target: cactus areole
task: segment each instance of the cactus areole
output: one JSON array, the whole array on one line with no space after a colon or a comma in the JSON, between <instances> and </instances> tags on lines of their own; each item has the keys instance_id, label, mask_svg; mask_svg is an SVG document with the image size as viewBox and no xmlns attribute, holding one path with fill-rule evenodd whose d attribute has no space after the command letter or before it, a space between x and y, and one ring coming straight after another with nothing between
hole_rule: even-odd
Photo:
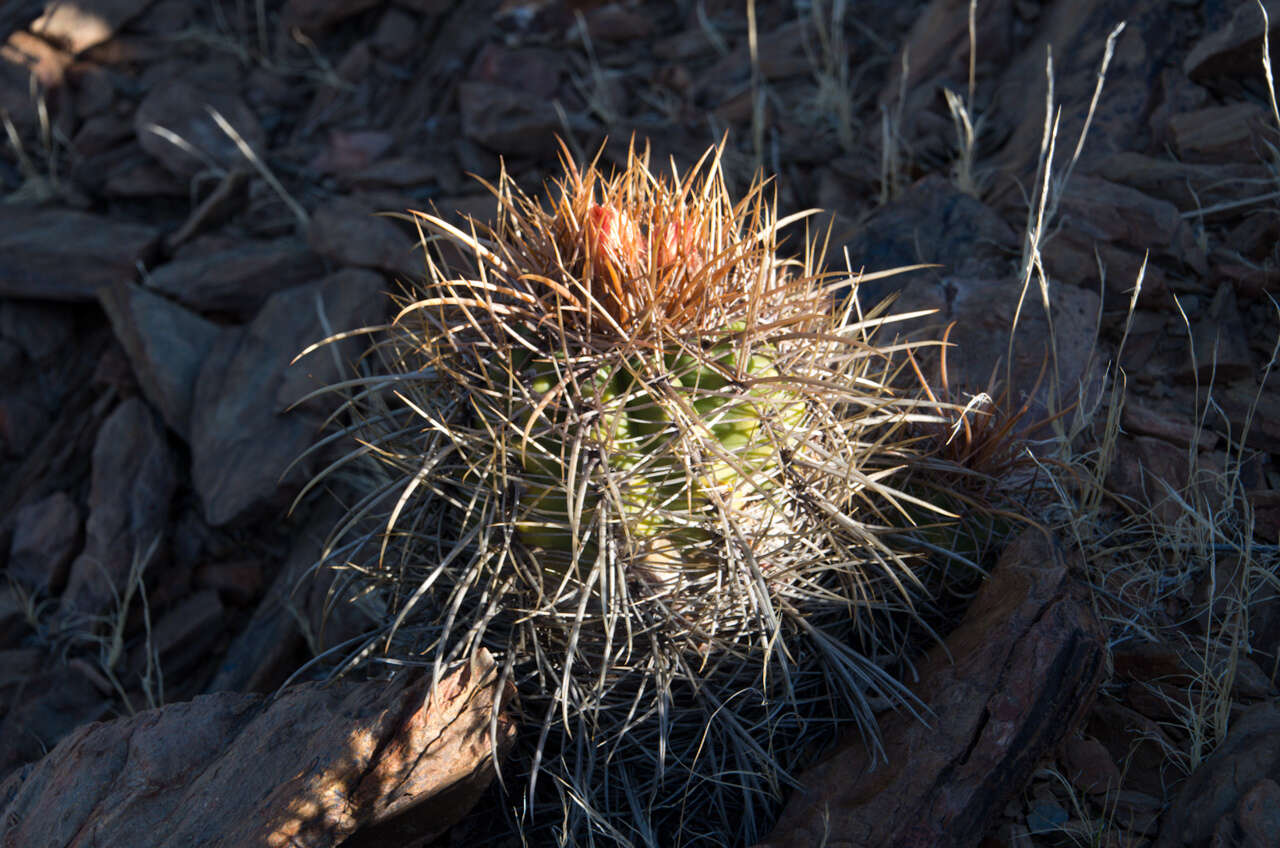
<instances>
[{"instance_id":1,"label":"cactus areole","mask_svg":"<svg viewBox=\"0 0 1280 848\"><path fill-rule=\"evenodd\" d=\"M504 175L494 187L498 210L493 224L458 227L437 216L414 212L426 249L426 280L410 285L393 322L381 329L349 405L363 445L357 455L376 458L382 474L333 543L371 589L363 597L382 604L380 639L386 649L448 664L484 646L503 657L536 732L526 764L530 817L548 795L567 811L541 820L568 833L616 833L637 844L693 844L700 828L730 842L756 839L813 733L852 720L873 735L872 697L902 702L904 691L883 668L900 653L902 627L882 623L910 609L917 561L885 544L883 531L923 505L892 483L911 458L903 427L925 413L891 387L904 346L872 343L887 317L833 297L851 275L823 275L821 243L798 237L799 257L779 258L780 228L806 216L778 220L761 182L732 201L714 148L686 175L655 173L635 150L613 176L565 159L565 173L543 202L524 194ZM381 529L358 532L374 516Z\"/></svg>"}]
</instances>

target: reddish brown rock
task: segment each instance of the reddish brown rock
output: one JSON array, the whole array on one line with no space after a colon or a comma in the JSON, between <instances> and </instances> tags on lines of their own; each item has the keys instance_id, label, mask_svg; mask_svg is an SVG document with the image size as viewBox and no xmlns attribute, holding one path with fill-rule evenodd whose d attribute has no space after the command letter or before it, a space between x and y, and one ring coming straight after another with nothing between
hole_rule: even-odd
<instances>
[{"instance_id":1,"label":"reddish brown rock","mask_svg":"<svg viewBox=\"0 0 1280 848\"><path fill-rule=\"evenodd\" d=\"M1108 290L1127 294L1136 283L1146 253L1149 249L1153 260L1166 260L1174 267L1188 266L1204 271L1205 257L1196 242L1191 228L1182 220L1176 207L1131 188L1094 177L1075 175L1068 185L1059 208L1060 229L1042 247L1046 267L1054 277L1074 285L1096 288L1099 277L1099 257L1103 262ZM1163 276L1155 262L1148 262L1142 289L1150 296L1163 290Z\"/></svg>"},{"instance_id":2,"label":"reddish brown rock","mask_svg":"<svg viewBox=\"0 0 1280 848\"><path fill-rule=\"evenodd\" d=\"M74 501L62 490L25 506L15 512L13 536L9 554L8 576L31 594L43 595L60 590L66 579L67 568L73 556L78 552L82 537L82 515Z\"/></svg>"},{"instance_id":3,"label":"reddish brown rock","mask_svg":"<svg viewBox=\"0 0 1280 848\"><path fill-rule=\"evenodd\" d=\"M560 119L550 102L505 86L482 82L468 81L459 85L458 94L463 132L467 137L497 153L512 155L543 155L553 152L555 145L555 133L562 131Z\"/></svg>"},{"instance_id":4,"label":"reddish brown rock","mask_svg":"<svg viewBox=\"0 0 1280 848\"><path fill-rule=\"evenodd\" d=\"M264 151L265 134L255 114L236 93L225 89L204 88L180 79L168 79L162 81L148 92L135 112L134 125L139 144L166 169L179 178L186 179L211 165L227 169L245 164L245 158L230 135L216 121L209 110L216 110L246 144L261 157Z\"/></svg>"},{"instance_id":5,"label":"reddish brown rock","mask_svg":"<svg viewBox=\"0 0 1280 848\"><path fill-rule=\"evenodd\" d=\"M196 249L200 242L195 242L175 260L160 266L147 276L146 285L197 311L226 312L245 319L251 318L271 294L323 277L323 262L304 244L293 237L267 241L239 241L209 249Z\"/></svg>"},{"instance_id":6,"label":"reddish brown rock","mask_svg":"<svg viewBox=\"0 0 1280 848\"><path fill-rule=\"evenodd\" d=\"M322 173L331 174L348 174L365 168L381 157L393 147L395 140L390 133L374 130L330 130L326 147L311 161L310 167Z\"/></svg>"},{"instance_id":7,"label":"reddish brown rock","mask_svg":"<svg viewBox=\"0 0 1280 848\"><path fill-rule=\"evenodd\" d=\"M474 662L452 671L430 692L430 673L408 672L390 680L301 685L287 689L274 698L221 692L107 723L83 726L40 761L0 782L0 846L97 844L106 845L282 845L319 847L339 844L426 844L464 815L494 776L494 740L500 758L512 742L515 726L503 708L509 693L497 691L497 667L483 650ZM494 711L498 711L496 738L489 732Z\"/></svg>"},{"instance_id":8,"label":"reddish brown rock","mask_svg":"<svg viewBox=\"0 0 1280 848\"><path fill-rule=\"evenodd\" d=\"M158 663L171 688L189 680L221 635L225 622L225 610L214 590L202 590L191 594L153 621L148 640L136 647L130 659L130 667L135 675L142 676L151 663Z\"/></svg>"},{"instance_id":9,"label":"reddish brown rock","mask_svg":"<svg viewBox=\"0 0 1280 848\"><path fill-rule=\"evenodd\" d=\"M116 336L127 353L134 373L148 400L161 412L170 428L185 440L189 439L191 408L200 367L222 330L216 325L158 295L131 283L122 283L100 290L99 298L110 320Z\"/></svg>"},{"instance_id":10,"label":"reddish brown rock","mask_svg":"<svg viewBox=\"0 0 1280 848\"><path fill-rule=\"evenodd\" d=\"M74 560L62 599L63 612L70 617L70 623L84 624L86 619L114 609L134 568L151 564L166 535L170 508L177 481L174 456L155 414L141 399L132 398L122 402L103 423L93 450L91 491L83 552Z\"/></svg>"},{"instance_id":11,"label":"reddish brown rock","mask_svg":"<svg viewBox=\"0 0 1280 848\"><path fill-rule=\"evenodd\" d=\"M1121 787L1121 776L1120 771L1107 749L1095 739L1088 737L1071 737L1064 743L1062 760L1067 778L1076 789L1095 796Z\"/></svg>"},{"instance_id":12,"label":"reddish brown rock","mask_svg":"<svg viewBox=\"0 0 1280 848\"><path fill-rule=\"evenodd\" d=\"M924 663L913 691L924 703L930 725L898 713L885 718L882 728L886 762L877 763L861 739L845 739L823 762L799 776L800 785L764 846L892 846L902 845L975 846L1011 796L1020 791L1041 757L1071 732L1092 699L1104 673L1104 635L1085 604L1073 599L1065 564L1055 546L1039 533L1027 532L1007 549L957 630Z\"/></svg>"},{"instance_id":13,"label":"reddish brown rock","mask_svg":"<svg viewBox=\"0 0 1280 848\"><path fill-rule=\"evenodd\" d=\"M1256 790L1255 799L1267 798L1270 787L1257 788L1264 781L1280 781L1280 702L1272 701L1254 705L1233 721L1226 739L1187 779L1162 820L1156 848L1200 848L1208 845L1221 821L1240 809L1243 800ZM1245 807L1245 820L1257 821L1266 812Z\"/></svg>"},{"instance_id":14,"label":"reddish brown rock","mask_svg":"<svg viewBox=\"0 0 1280 848\"><path fill-rule=\"evenodd\" d=\"M0 296L68 301L92 301L99 287L137 278L137 263L148 261L158 241L158 234L151 228L66 209L29 207L0 204Z\"/></svg>"},{"instance_id":15,"label":"reddish brown rock","mask_svg":"<svg viewBox=\"0 0 1280 848\"><path fill-rule=\"evenodd\" d=\"M106 41L114 36L122 26L138 16L149 7L154 0L96 0L90 5L49 0L45 4L45 13L30 25L32 31L46 38L64 45L71 53L78 53Z\"/></svg>"},{"instance_id":16,"label":"reddish brown rock","mask_svg":"<svg viewBox=\"0 0 1280 848\"><path fill-rule=\"evenodd\" d=\"M271 296L250 325L226 332L216 341L199 373L192 410L192 477L209 523L220 527L256 509L270 510L285 505L291 494L310 475L311 462L294 463L319 434L320 417L304 409L289 409L307 392L335 381L340 374L333 349L325 347L294 363L304 348L328 336L328 328L354 328L379 322L387 309L383 278L367 271L345 270L312 284L294 287ZM356 338L336 347L338 362L350 364L361 342Z\"/></svg>"}]
</instances>

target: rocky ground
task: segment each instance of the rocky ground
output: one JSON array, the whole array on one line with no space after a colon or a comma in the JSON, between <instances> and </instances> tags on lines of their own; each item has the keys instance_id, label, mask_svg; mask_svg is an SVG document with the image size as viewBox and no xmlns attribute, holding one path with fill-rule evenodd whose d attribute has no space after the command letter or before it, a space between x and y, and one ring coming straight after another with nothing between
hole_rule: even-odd
<instances>
[{"instance_id":1,"label":"rocky ground","mask_svg":"<svg viewBox=\"0 0 1280 848\"><path fill-rule=\"evenodd\" d=\"M758 168L776 176L779 210L830 210L832 257L870 271L923 262L940 266L864 286L863 299L900 290L900 308L938 308L934 326L954 322L951 382L976 393L997 372L1043 413L1084 401L1057 421L1058 459L1094 485L1072 488L1056 552L1020 540L996 570L1048 562L1033 581L994 576L951 641L951 660L928 659L915 690L938 709L939 724L894 729L888 746L914 767L868 788L855 753L818 767L793 799L769 844L830 844L1267 846L1280 834L1280 466L1280 392L1276 388L1280 126L1262 64L1263 10L1253 2L981 0L973 17L961 0L754 3L754 39L745 0L658 3L533 0L303 0L195 4L182 0L7 3L0 13L0 101L7 137L0 163L0 672L0 845L93 844L467 844L476 824L461 817L490 782L488 706L498 697L490 666L460 669L429 696L420 677L319 688L307 660L361 631L360 619L327 603L334 576L310 573L339 509L302 485L344 446L318 442L327 407L308 393L341 376L359 341L293 358L327 333L383 320L396 279L421 272L412 227L372 212L430 208L487 219L500 163L529 189L556 172L557 135L576 158L623 156L632 137L685 167L723 138L726 174L741 189ZM1046 99L1052 104L1053 149L1045 152ZM1050 379L1036 384L1052 338Z\"/></svg>"}]
</instances>

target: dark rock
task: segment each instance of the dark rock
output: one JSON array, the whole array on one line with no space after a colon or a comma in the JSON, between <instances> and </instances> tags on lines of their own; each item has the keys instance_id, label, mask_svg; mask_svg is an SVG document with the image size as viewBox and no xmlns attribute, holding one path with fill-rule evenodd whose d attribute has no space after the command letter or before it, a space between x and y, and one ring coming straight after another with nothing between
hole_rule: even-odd
<instances>
[{"instance_id":1,"label":"dark rock","mask_svg":"<svg viewBox=\"0 0 1280 848\"><path fill-rule=\"evenodd\" d=\"M16 343L33 364L44 366L56 357L65 354L74 340L75 330L75 317L64 307L38 303L9 301L0 304L0 335Z\"/></svg>"},{"instance_id":2,"label":"dark rock","mask_svg":"<svg viewBox=\"0 0 1280 848\"><path fill-rule=\"evenodd\" d=\"M44 595L59 591L66 579L67 566L78 551L82 538L82 518L80 510L65 492L60 491L20 508L14 515L13 537L9 553L8 576L31 594Z\"/></svg>"},{"instance_id":3,"label":"dark rock","mask_svg":"<svg viewBox=\"0 0 1280 848\"><path fill-rule=\"evenodd\" d=\"M1199 426L1188 410L1178 411L1168 404L1148 405L1145 401L1135 398L1126 398L1121 420L1124 431L1136 435L1152 436L1180 446L1196 445L1198 450L1210 450L1217 444L1218 438L1215 434Z\"/></svg>"},{"instance_id":4,"label":"dark rock","mask_svg":"<svg viewBox=\"0 0 1280 848\"><path fill-rule=\"evenodd\" d=\"M297 667L296 655L301 654L305 647L301 623L316 621L321 617L316 610L298 610L300 584L322 558L326 539L344 516L335 499L328 499L292 535L292 546L284 562L271 570L274 576L270 587L258 605L249 623L235 635L207 691L269 692L280 686ZM325 593L332 584L333 572L325 571L311 576L310 581L317 591Z\"/></svg>"},{"instance_id":5,"label":"dark rock","mask_svg":"<svg viewBox=\"0 0 1280 848\"><path fill-rule=\"evenodd\" d=\"M209 110L216 110L257 155L263 155L265 134L256 116L237 94L227 90L202 88L181 79L167 79L151 89L139 105L134 117L134 125L139 144L165 168L179 178L186 179L212 164L227 170L244 164L245 158L230 135L219 126Z\"/></svg>"},{"instance_id":6,"label":"dark rock","mask_svg":"<svg viewBox=\"0 0 1280 848\"><path fill-rule=\"evenodd\" d=\"M1220 821L1239 809L1242 801L1253 789L1259 793L1254 798L1265 798L1270 787L1257 788L1262 781L1280 781L1280 703L1272 701L1251 706L1238 718L1234 719L1226 739L1186 780L1162 821L1156 848L1200 848L1209 844ZM1255 821L1262 816L1246 808L1245 819Z\"/></svg>"},{"instance_id":7,"label":"dark rock","mask_svg":"<svg viewBox=\"0 0 1280 848\"><path fill-rule=\"evenodd\" d=\"M209 563L198 568L194 574L195 585L200 588L214 590L225 602L240 606L249 605L260 596L264 580L263 566L259 561L240 561Z\"/></svg>"},{"instance_id":8,"label":"dark rock","mask_svg":"<svg viewBox=\"0 0 1280 848\"><path fill-rule=\"evenodd\" d=\"M532 97L528 94L505 86L482 82L468 81L459 85L458 94L463 134L496 153L533 156L552 153L556 149L555 134L562 130L559 116L549 101Z\"/></svg>"},{"instance_id":9,"label":"dark rock","mask_svg":"<svg viewBox=\"0 0 1280 848\"><path fill-rule=\"evenodd\" d=\"M1280 785L1274 780L1266 779L1258 782L1242 799L1232 814L1221 819L1215 828L1212 843L1213 848L1273 848L1280 831Z\"/></svg>"},{"instance_id":10,"label":"dark rock","mask_svg":"<svg viewBox=\"0 0 1280 848\"><path fill-rule=\"evenodd\" d=\"M1146 250L1156 259L1165 258L1176 266L1185 265L1204 271L1205 257L1197 245L1192 231L1172 204L1145 195L1134 189L1093 177L1077 175L1068 184L1059 208L1060 229L1041 245L1046 268L1054 278L1089 288L1097 288L1100 256L1108 290L1127 294L1136 283ZM1150 294L1164 291L1152 264L1148 263L1142 290Z\"/></svg>"},{"instance_id":11,"label":"dark rock","mask_svg":"<svg viewBox=\"0 0 1280 848\"><path fill-rule=\"evenodd\" d=\"M92 479L84 550L73 563L63 598L63 612L72 616L91 617L113 610L133 572L149 564L166 534L172 497L177 483L175 459L164 432L151 409L138 397L123 401L103 423L93 450Z\"/></svg>"},{"instance_id":12,"label":"dark rock","mask_svg":"<svg viewBox=\"0 0 1280 848\"><path fill-rule=\"evenodd\" d=\"M331 26L380 4L381 0L288 0L284 10L284 18L288 26L295 26L307 31L317 31Z\"/></svg>"},{"instance_id":13,"label":"dark rock","mask_svg":"<svg viewBox=\"0 0 1280 848\"><path fill-rule=\"evenodd\" d=\"M1194 321L1192 329L1192 346L1194 350L1194 364L1188 361L1187 366L1178 376L1184 380L1204 385L1214 382L1239 380L1254 375L1255 368L1234 290L1230 283L1223 283L1219 287L1205 314Z\"/></svg>"},{"instance_id":14,"label":"dark rock","mask_svg":"<svg viewBox=\"0 0 1280 848\"><path fill-rule=\"evenodd\" d=\"M131 668L136 675L143 675L151 662L156 662L172 685L188 679L192 672L204 658L221 634L224 624L224 610L217 593L211 590L203 590L191 594L157 619L151 628L149 639L136 648L130 662Z\"/></svg>"},{"instance_id":15,"label":"dark rock","mask_svg":"<svg viewBox=\"0 0 1280 848\"><path fill-rule=\"evenodd\" d=\"M1230 21L1224 26L1214 28L1204 33L1187 54L1182 66L1186 74L1193 79L1202 80L1224 76L1238 76L1257 73L1261 66L1264 31L1264 17L1256 2L1237 5ZM1272 50L1272 65L1280 65L1280 56L1276 52L1280 23L1280 4L1272 0L1265 0Z\"/></svg>"},{"instance_id":16,"label":"dark rock","mask_svg":"<svg viewBox=\"0 0 1280 848\"><path fill-rule=\"evenodd\" d=\"M34 402L29 396L32 383L26 383L23 388L29 390L23 394L14 394L0 399L0 455L14 457L26 455L38 441L43 433L47 431L49 416L48 410L41 404Z\"/></svg>"},{"instance_id":17,"label":"dark rock","mask_svg":"<svg viewBox=\"0 0 1280 848\"><path fill-rule=\"evenodd\" d=\"M951 393L1007 392L1012 410L1031 400L1025 424L1040 422L1053 408L1061 409L1083 390L1085 397L1093 397L1100 386L1095 336L1101 302L1096 292L1071 286L1053 286L1050 291L1051 325L1034 282L1019 306L1021 286L1016 278L980 279L914 273L892 309L896 314L925 309L938 309L936 314L904 326L917 338L939 338L944 327L955 322L948 340L954 347L946 358ZM937 361L929 361L928 378L935 384L941 380ZM1056 352L1049 344L1056 338Z\"/></svg>"},{"instance_id":18,"label":"dark rock","mask_svg":"<svg viewBox=\"0 0 1280 848\"><path fill-rule=\"evenodd\" d=\"M309 474L310 463L293 464L318 435L319 417L303 409L288 409L308 390L326 385L339 377L333 349L326 346L293 364L303 349L327 336L330 329L353 328L379 322L387 309L382 277L365 271L345 270L312 284L291 288L271 296L249 326L225 332L210 351L198 379L192 413L191 441L193 481L210 525L226 525L254 509L278 508ZM349 344L337 346L339 362L350 362L354 350ZM286 480L280 479L292 465Z\"/></svg>"},{"instance_id":19,"label":"dark rock","mask_svg":"<svg viewBox=\"0 0 1280 848\"><path fill-rule=\"evenodd\" d=\"M84 674L68 665L49 661L47 657L40 670L13 687L5 709L0 710L0 781L18 766L40 759L65 736L81 725L98 719L106 713L108 705L100 692ZM0 844L5 848L24 845L21 841L5 841L5 823L0 823ZM0 787L0 806L5 802L4 790Z\"/></svg>"},{"instance_id":20,"label":"dark rock","mask_svg":"<svg viewBox=\"0 0 1280 848\"><path fill-rule=\"evenodd\" d=\"M138 263L148 261L158 241L158 234L150 228L71 210L0 205L0 296L69 301L91 301L101 286L136 278Z\"/></svg>"},{"instance_id":21,"label":"dark rock","mask_svg":"<svg viewBox=\"0 0 1280 848\"><path fill-rule=\"evenodd\" d=\"M1252 102L1238 102L1219 106L1211 106L1170 117L1169 128L1173 146L1180 158L1190 162L1238 162L1265 161L1268 154L1264 140L1274 129L1274 119L1270 110Z\"/></svg>"},{"instance_id":22,"label":"dark rock","mask_svg":"<svg viewBox=\"0 0 1280 848\"><path fill-rule=\"evenodd\" d=\"M308 234L308 241L313 251L341 265L379 269L395 275L416 275L421 273L420 260L415 256L416 248L409 236L388 219L375 215L372 210L355 200L345 197L337 197L332 199L313 213Z\"/></svg>"},{"instance_id":23,"label":"dark rock","mask_svg":"<svg viewBox=\"0 0 1280 848\"><path fill-rule=\"evenodd\" d=\"M964 276L997 266L1002 270L1010 264L1010 254L1017 249L1019 238L1013 229L994 211L975 198L962 192L943 176L933 175L920 180L896 200L878 209L848 244L854 273L862 269L872 272L921 263L936 263L944 266L940 273ZM890 292L899 290L912 278L903 276L864 284L860 290L864 305L872 305Z\"/></svg>"},{"instance_id":24,"label":"dark rock","mask_svg":"<svg viewBox=\"0 0 1280 848\"><path fill-rule=\"evenodd\" d=\"M1107 480L1109 490L1130 499L1136 504L1152 510L1157 518L1172 525L1182 513L1183 508L1179 502L1180 497L1190 480L1190 456L1186 447L1178 447L1161 439L1144 436L1130 438L1121 436L1115 456L1115 461Z\"/></svg>"},{"instance_id":25,"label":"dark rock","mask_svg":"<svg viewBox=\"0 0 1280 848\"><path fill-rule=\"evenodd\" d=\"M396 140L390 133L376 130L330 130L327 145L310 163L310 167L322 173L331 174L348 174L366 168L392 148Z\"/></svg>"},{"instance_id":26,"label":"dark rock","mask_svg":"<svg viewBox=\"0 0 1280 848\"><path fill-rule=\"evenodd\" d=\"M130 283L121 283L99 291L99 299L110 320L116 336L128 354L133 370L146 397L163 415L167 424L185 440L189 440L191 408L200 367L222 330L216 325L156 294Z\"/></svg>"},{"instance_id":27,"label":"dark rock","mask_svg":"<svg viewBox=\"0 0 1280 848\"><path fill-rule=\"evenodd\" d=\"M286 238L262 242L235 242L223 248L184 254L175 260L158 267L147 276L145 284L193 309L214 312L228 312L247 319L253 316L270 295L282 290L313 281L323 276L323 264L313 252L296 239Z\"/></svg>"},{"instance_id":28,"label":"dark rock","mask_svg":"<svg viewBox=\"0 0 1280 848\"><path fill-rule=\"evenodd\" d=\"M1189 163L1131 152L1118 152L1105 157L1098 162L1095 176L1137 189L1147 196L1172 203L1181 213L1241 199L1239 185L1266 179L1266 168L1259 162L1233 162ZM1151 248L1162 247L1152 243Z\"/></svg>"},{"instance_id":29,"label":"dark rock","mask_svg":"<svg viewBox=\"0 0 1280 848\"><path fill-rule=\"evenodd\" d=\"M1087 737L1072 737L1065 742L1063 748L1063 757L1064 773L1073 786L1083 792L1093 795L1104 794L1121 786L1121 776L1120 771L1107 749L1095 739Z\"/></svg>"},{"instance_id":30,"label":"dark rock","mask_svg":"<svg viewBox=\"0 0 1280 848\"><path fill-rule=\"evenodd\" d=\"M1008 181L1002 185L1014 196L1034 176L1045 124L1046 50L1052 49L1055 106L1061 108L1054 172L1060 174L1084 126L1108 36L1121 21L1128 24L1118 39L1101 98L1077 170L1087 174L1098 160L1119 151L1142 150L1149 131L1145 121L1157 96L1160 71L1171 64L1182 44L1166 4L1151 0L1084 0L1070 5L1045 5L1035 25L1035 35L1002 72L1002 77L1020 84L998 87L986 119L995 137L1004 137L1005 126L1012 130L990 167Z\"/></svg>"},{"instance_id":31,"label":"dark rock","mask_svg":"<svg viewBox=\"0 0 1280 848\"><path fill-rule=\"evenodd\" d=\"M37 764L11 775L0 787L0 846L77 844L87 838L99 845L284 845L301 846L422 845L441 835L468 810L494 776L494 760L502 757L514 739L514 724L502 705L510 695L498 692L496 665L483 649L475 661L452 672L432 691L430 673L408 672L389 680L294 686L271 698L222 692L106 723L81 727ZM496 712L496 737L489 731Z\"/></svg>"},{"instance_id":32,"label":"dark rock","mask_svg":"<svg viewBox=\"0 0 1280 848\"><path fill-rule=\"evenodd\" d=\"M371 45L381 56L394 60L404 60L421 44L421 33L417 18L412 14L402 9L391 6L384 11L371 38Z\"/></svg>"},{"instance_id":33,"label":"dark rock","mask_svg":"<svg viewBox=\"0 0 1280 848\"><path fill-rule=\"evenodd\" d=\"M48 0L45 5L45 13L30 26L34 33L64 45L71 53L78 53L113 38L121 27L141 14L154 0L96 0L90 5Z\"/></svg>"},{"instance_id":34,"label":"dark rock","mask_svg":"<svg viewBox=\"0 0 1280 848\"><path fill-rule=\"evenodd\" d=\"M1042 756L1069 734L1084 714L1105 672L1104 634L1085 604L1072 597L1067 568L1053 543L1031 530L1008 547L957 630L927 657L912 692L923 701L931 726L904 714L887 715L882 724L885 762L879 763L861 738L843 740L825 760L799 776L800 785L764 846L858 845L975 845L1011 797L1019 792Z\"/></svg>"}]
</instances>

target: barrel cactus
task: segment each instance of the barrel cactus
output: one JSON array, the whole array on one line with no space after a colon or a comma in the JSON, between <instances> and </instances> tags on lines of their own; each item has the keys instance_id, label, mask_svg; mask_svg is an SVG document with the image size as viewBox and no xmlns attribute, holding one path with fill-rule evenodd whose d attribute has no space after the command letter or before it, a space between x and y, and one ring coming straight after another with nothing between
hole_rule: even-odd
<instances>
[{"instance_id":1,"label":"barrel cactus","mask_svg":"<svg viewBox=\"0 0 1280 848\"><path fill-rule=\"evenodd\" d=\"M928 586L928 560L892 542L894 529L942 512L893 483L916 459L908 428L937 417L924 400L901 390L906 345L877 338L894 319L836 295L850 277L821 274L822 244L804 239L798 258L779 258L780 229L796 219L778 220L763 182L733 201L714 150L685 175L655 173L635 150L612 176L564 156L565 173L542 202L524 193L504 174L494 187L497 215L493 225L458 227L438 216L415 212L426 250L425 280L408 285L392 323L378 329L361 378L342 385L360 445L348 458L365 492L332 542L335 559L350 565L362 601L381 625L360 655L379 650L439 668L487 647L519 694L529 739L502 781L528 839L573 844L732 844L761 837L794 770L843 724L853 723L875 739L874 710L911 702L893 674Z\"/></svg>"}]
</instances>

